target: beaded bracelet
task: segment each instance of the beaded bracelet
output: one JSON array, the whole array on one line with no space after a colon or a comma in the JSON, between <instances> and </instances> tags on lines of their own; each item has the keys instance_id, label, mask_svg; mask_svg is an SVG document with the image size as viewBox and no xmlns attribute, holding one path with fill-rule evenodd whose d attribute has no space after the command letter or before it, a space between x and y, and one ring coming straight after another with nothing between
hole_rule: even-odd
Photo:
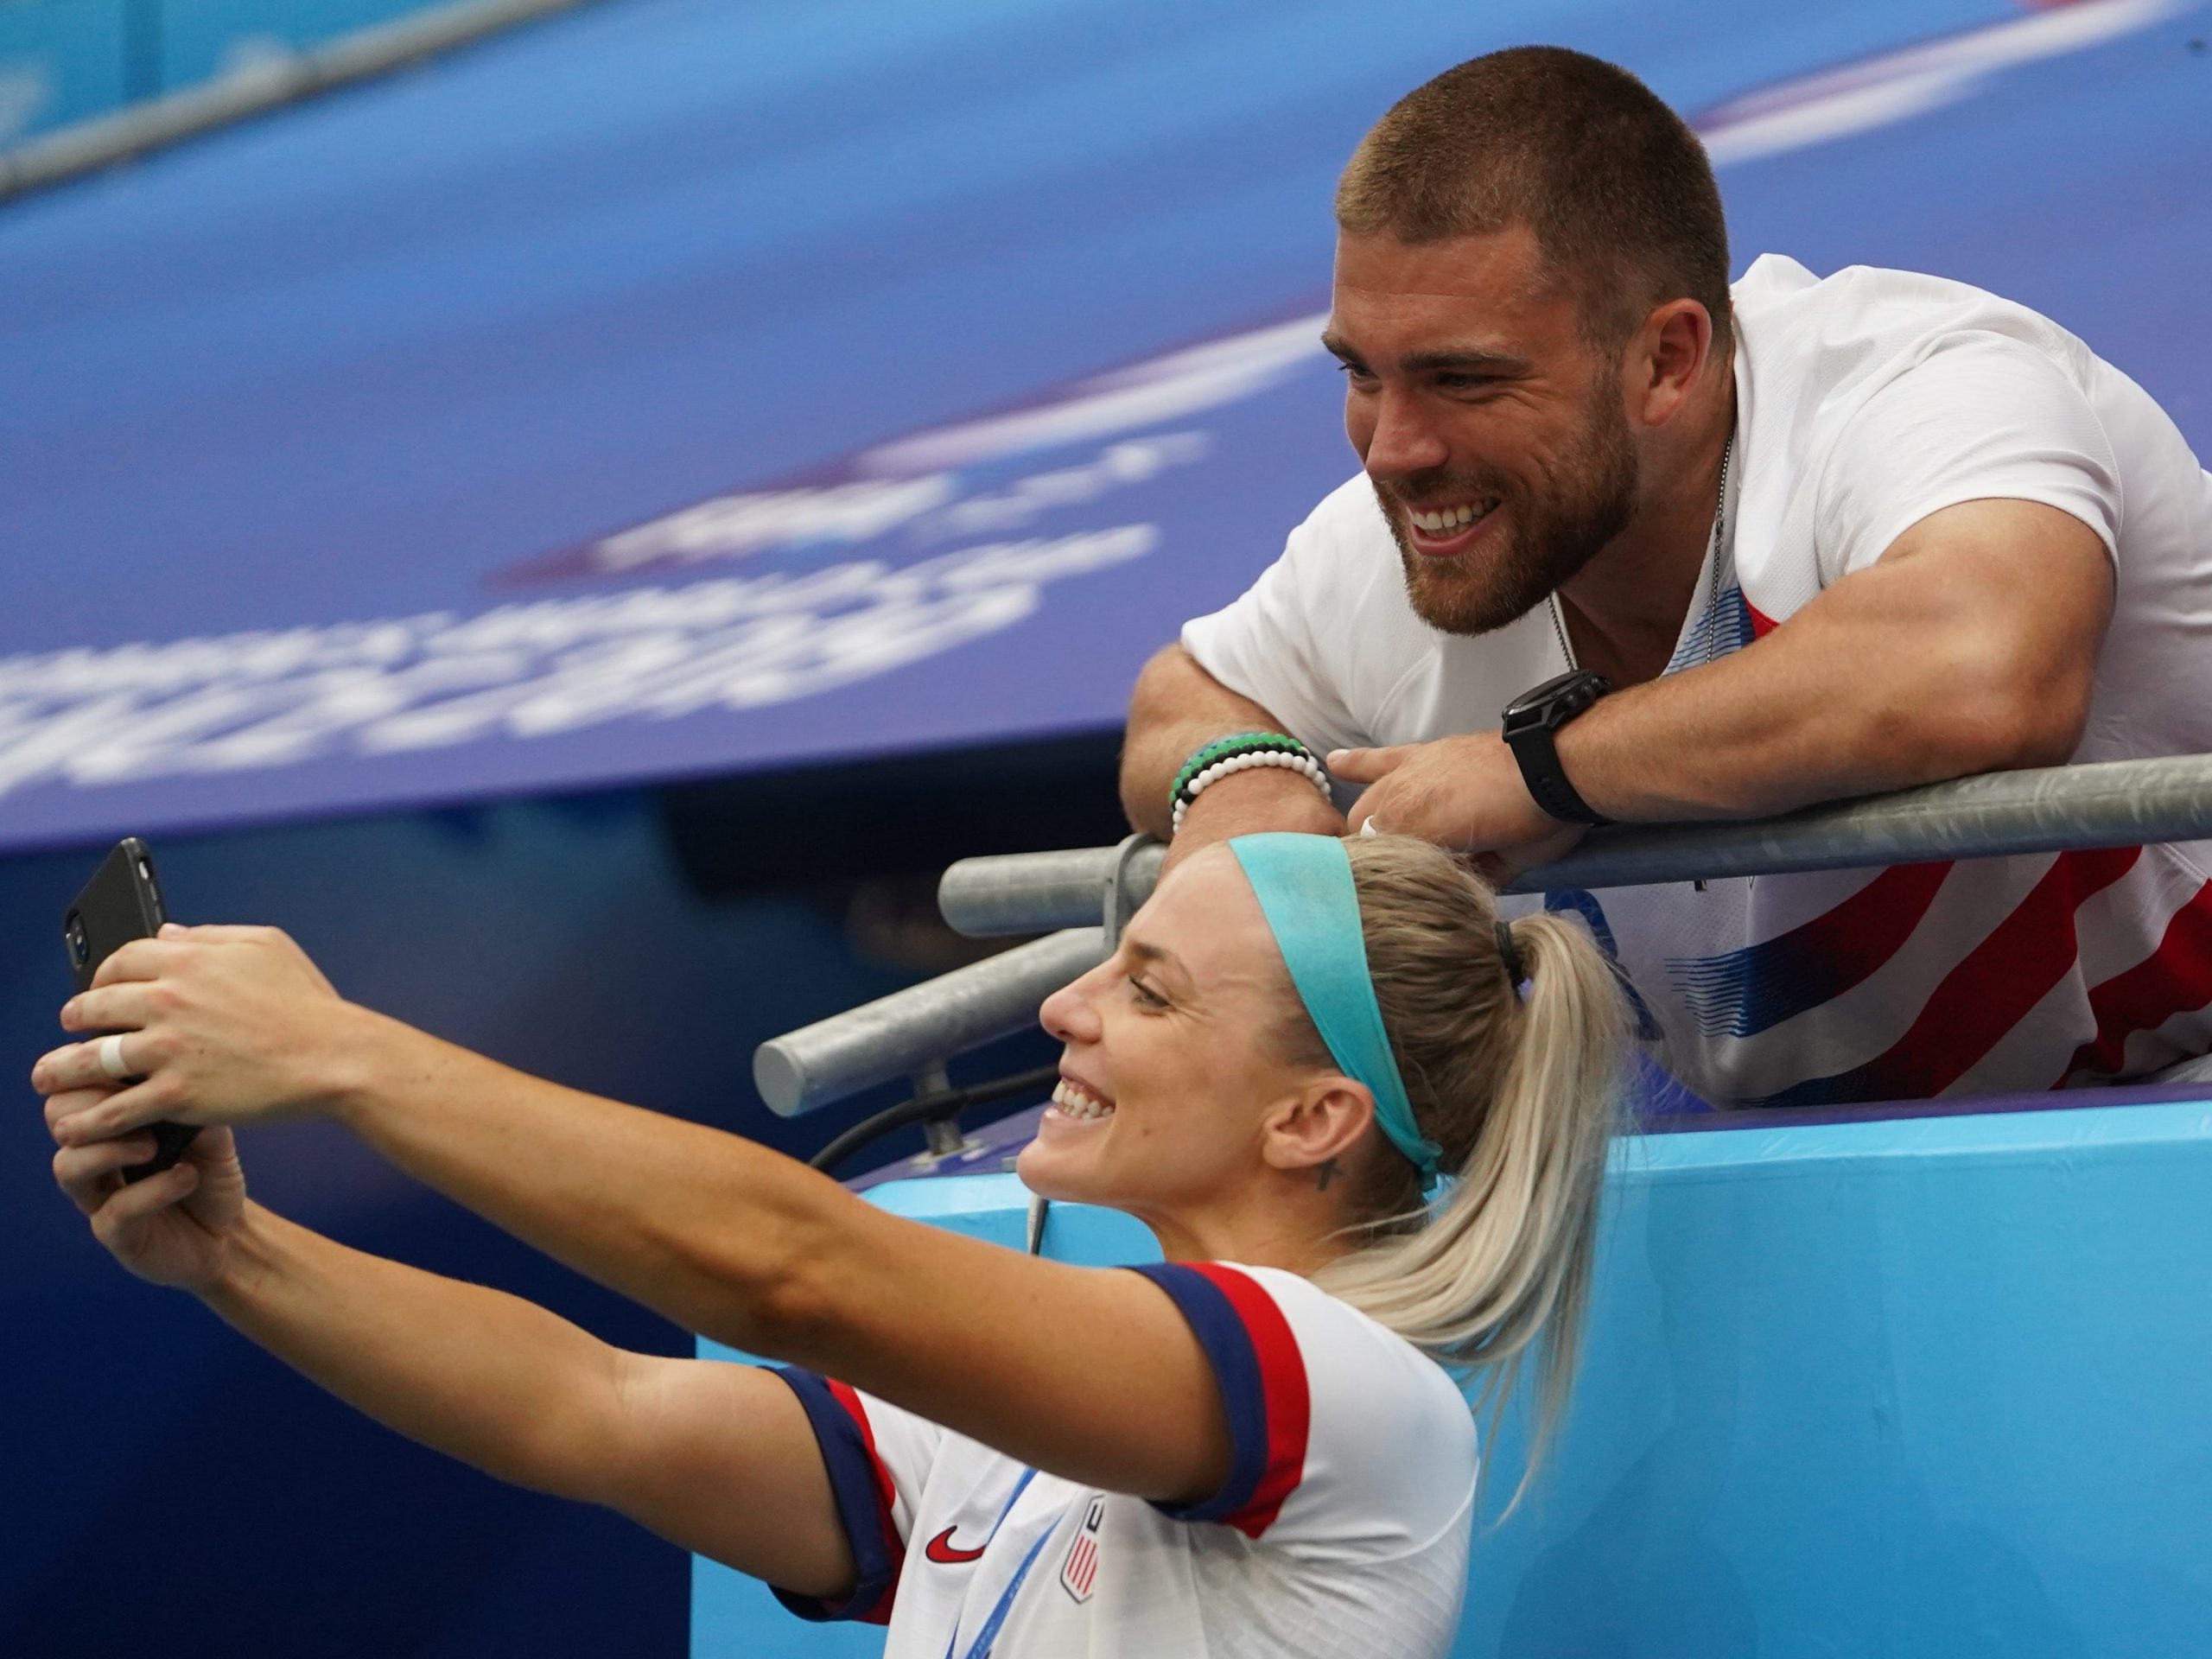
<instances>
[{"instance_id":1,"label":"beaded bracelet","mask_svg":"<svg viewBox=\"0 0 2212 1659\"><path fill-rule=\"evenodd\" d=\"M1319 790L1325 799L1333 801L1325 770L1303 743L1281 733L1247 732L1216 740L1196 751L1179 771L1171 792L1172 833L1179 830L1191 804L1211 784L1238 772L1258 766L1273 766L1300 772Z\"/></svg>"}]
</instances>

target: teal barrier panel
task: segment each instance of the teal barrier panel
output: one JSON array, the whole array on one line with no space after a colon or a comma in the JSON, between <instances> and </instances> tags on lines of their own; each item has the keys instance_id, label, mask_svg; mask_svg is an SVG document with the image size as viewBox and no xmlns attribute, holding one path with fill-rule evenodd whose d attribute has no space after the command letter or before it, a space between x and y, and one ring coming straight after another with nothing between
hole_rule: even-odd
<instances>
[{"instance_id":1,"label":"teal barrier panel","mask_svg":"<svg viewBox=\"0 0 2212 1659\"><path fill-rule=\"evenodd\" d=\"M446 3L442 0L0 0L0 146L112 111L127 105L208 80L259 56L321 46L343 35Z\"/></svg>"},{"instance_id":2,"label":"teal barrier panel","mask_svg":"<svg viewBox=\"0 0 2212 1659\"><path fill-rule=\"evenodd\" d=\"M1522 1473L1517 1427L1492 1446L1486 1526L1477 1535L1457 1656L1718 1659L1755 1655L1873 1659L2107 1659L2212 1653L2212 1103L2189 1102L1627 1138L1617 1148L1588 1346L1566 1433L1518 1512L1496 1520ZM876 1654L880 1630L804 1626L747 1580L703 1560L693 1573L693 1659ZM1011 1176L888 1185L871 1195L887 1208L1019 1248L1026 1204ZM1150 1236L1125 1217L1055 1206L1046 1244L1059 1258L1103 1263L1151 1257Z\"/></svg>"},{"instance_id":3,"label":"teal barrier panel","mask_svg":"<svg viewBox=\"0 0 2212 1659\"><path fill-rule=\"evenodd\" d=\"M122 0L16 0L0 3L0 147L49 129L105 114L152 89L133 89L145 55L130 29Z\"/></svg>"}]
</instances>

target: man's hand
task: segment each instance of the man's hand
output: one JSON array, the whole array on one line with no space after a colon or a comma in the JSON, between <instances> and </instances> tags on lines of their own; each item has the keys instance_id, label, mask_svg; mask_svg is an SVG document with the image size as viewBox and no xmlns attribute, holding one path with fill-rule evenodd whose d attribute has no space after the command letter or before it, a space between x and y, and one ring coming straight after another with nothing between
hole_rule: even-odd
<instances>
[{"instance_id":1,"label":"man's hand","mask_svg":"<svg viewBox=\"0 0 2212 1659\"><path fill-rule=\"evenodd\" d=\"M1346 815L1352 828L1415 836L1471 858L1492 881L1560 858L1580 839L1584 826L1564 823L1541 810L1526 789L1514 757L1496 732L1459 734L1411 746L1334 751L1326 760L1332 774L1370 785Z\"/></svg>"},{"instance_id":2,"label":"man's hand","mask_svg":"<svg viewBox=\"0 0 2212 1659\"><path fill-rule=\"evenodd\" d=\"M143 1132L87 1144L64 1143L52 1164L58 1185L89 1218L96 1238L131 1273L151 1282L200 1292L219 1282L245 1211L245 1185L229 1128L204 1129L173 1168L128 1185L120 1172L153 1158L154 1137ZM61 1124L102 1103L113 1091L100 1089L67 1091L48 1102L48 1121L60 1141Z\"/></svg>"},{"instance_id":3,"label":"man's hand","mask_svg":"<svg viewBox=\"0 0 2212 1659\"><path fill-rule=\"evenodd\" d=\"M103 1091L50 1118L57 1140L68 1147L109 1141L162 1120L201 1125L266 1121L302 1114L333 1103L342 1085L349 1039L362 1012L344 1001L292 940L272 928L184 927L169 925L156 938L124 944L103 963L91 988L63 1006L64 1029L122 1033L60 1047L38 1060L31 1079L38 1093L56 1099L88 1090ZM116 1075L102 1062L108 1046L118 1045L120 1070L138 1081L109 1093Z\"/></svg>"}]
</instances>

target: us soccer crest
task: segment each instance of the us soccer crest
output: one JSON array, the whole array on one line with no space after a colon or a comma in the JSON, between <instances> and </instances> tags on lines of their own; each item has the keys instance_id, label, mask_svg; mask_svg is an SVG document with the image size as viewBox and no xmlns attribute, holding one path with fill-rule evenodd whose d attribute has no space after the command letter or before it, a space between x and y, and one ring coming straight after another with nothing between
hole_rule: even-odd
<instances>
[{"instance_id":1,"label":"us soccer crest","mask_svg":"<svg viewBox=\"0 0 2212 1659\"><path fill-rule=\"evenodd\" d=\"M1098 1569L1100 1542L1104 1506L1102 1496L1094 1496L1089 1500L1082 1524L1067 1549L1058 1578L1062 1587L1078 1605L1088 1601L1092 1594Z\"/></svg>"}]
</instances>

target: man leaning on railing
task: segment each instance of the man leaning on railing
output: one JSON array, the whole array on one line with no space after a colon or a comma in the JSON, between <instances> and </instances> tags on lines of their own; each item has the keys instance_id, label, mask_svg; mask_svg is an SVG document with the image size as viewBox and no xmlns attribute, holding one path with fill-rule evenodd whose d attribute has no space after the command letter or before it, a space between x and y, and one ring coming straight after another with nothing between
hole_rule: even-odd
<instances>
[{"instance_id":1,"label":"man leaning on railing","mask_svg":"<svg viewBox=\"0 0 2212 1659\"><path fill-rule=\"evenodd\" d=\"M1695 136L1625 71L1557 48L1516 48L1465 63L1407 96L1365 138L1341 180L1330 347L1346 373L1346 426L1364 471L1325 499L1239 601L1188 626L1143 671L1134 696L1122 787L1133 823L1173 840L1169 856L1256 829L1410 831L1472 854L1494 873L1555 859L1592 823L1741 817L1996 769L2212 751L2206 631L2212 624L2212 478L2150 396L2054 322L1986 292L1930 276L1853 266L1826 277L1766 254L1731 289L1720 197ZM1718 1103L1789 1105L2050 1088L2171 1069L2212 1049L2212 844L2190 843L1548 895L1548 906L1579 910L1628 971L1669 1068Z\"/></svg>"}]
</instances>

